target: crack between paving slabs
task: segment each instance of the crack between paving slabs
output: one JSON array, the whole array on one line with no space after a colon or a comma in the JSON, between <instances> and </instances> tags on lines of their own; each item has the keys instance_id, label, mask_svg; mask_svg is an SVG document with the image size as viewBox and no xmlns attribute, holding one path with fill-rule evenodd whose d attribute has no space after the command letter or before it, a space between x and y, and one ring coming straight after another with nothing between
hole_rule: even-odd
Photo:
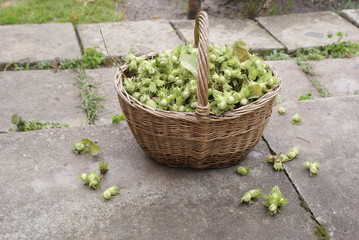
<instances>
[{"instance_id":1,"label":"crack between paving slabs","mask_svg":"<svg viewBox=\"0 0 359 240\"><path fill-rule=\"evenodd\" d=\"M78 26L74 26L74 29L75 33L80 49L81 55L85 54L84 53L84 49L83 44L80 37L77 27Z\"/></svg>"},{"instance_id":2,"label":"crack between paving slabs","mask_svg":"<svg viewBox=\"0 0 359 240\"><path fill-rule=\"evenodd\" d=\"M168 22L173 29L176 34L180 39L180 40L186 44L187 42L185 38L178 28L176 27L175 23L174 23L170 21L168 21Z\"/></svg>"},{"instance_id":3,"label":"crack between paving slabs","mask_svg":"<svg viewBox=\"0 0 359 240\"><path fill-rule=\"evenodd\" d=\"M283 46L285 50L286 50L289 54L288 49L284 43L283 43L278 39L264 26L256 19L254 19L255 22L271 36ZM278 50L281 48L276 49ZM273 50L275 50L274 48Z\"/></svg>"},{"instance_id":4,"label":"crack between paving slabs","mask_svg":"<svg viewBox=\"0 0 359 240\"><path fill-rule=\"evenodd\" d=\"M302 195L300 193L293 181L290 177L284 166L284 172L286 176L295 190L297 194L300 201L300 206L306 210L310 215L311 218L315 221L318 226L322 226L317 219L316 219L314 214L307 203L304 199ZM271 154L276 155L278 154L271 148L271 147L268 141L267 140L263 135L262 138L262 139L266 144Z\"/></svg>"}]
</instances>

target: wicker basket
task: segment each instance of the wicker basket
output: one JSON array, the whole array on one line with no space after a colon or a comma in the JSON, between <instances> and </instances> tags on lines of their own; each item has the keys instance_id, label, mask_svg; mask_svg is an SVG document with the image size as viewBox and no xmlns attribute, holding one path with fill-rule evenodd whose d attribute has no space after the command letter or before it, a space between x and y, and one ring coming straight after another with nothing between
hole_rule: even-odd
<instances>
[{"instance_id":1,"label":"wicker basket","mask_svg":"<svg viewBox=\"0 0 359 240\"><path fill-rule=\"evenodd\" d=\"M199 58L197 97L198 106L195 113L189 113L166 111L149 107L141 103L125 91L122 73L126 74L127 66L123 66L118 71L115 78L115 85L118 95L120 104L129 126L138 143L147 155L158 162L173 167L187 167L200 169L209 168L222 168L236 164L247 155L260 139L271 114L275 98L280 89L281 81L267 93L255 101L249 104L217 116L210 112L208 101L208 77L209 73L208 62L208 18L206 12L200 12L197 17L195 29L195 46L198 46L198 60ZM273 74L277 77L275 70L271 67Z\"/></svg>"}]
</instances>

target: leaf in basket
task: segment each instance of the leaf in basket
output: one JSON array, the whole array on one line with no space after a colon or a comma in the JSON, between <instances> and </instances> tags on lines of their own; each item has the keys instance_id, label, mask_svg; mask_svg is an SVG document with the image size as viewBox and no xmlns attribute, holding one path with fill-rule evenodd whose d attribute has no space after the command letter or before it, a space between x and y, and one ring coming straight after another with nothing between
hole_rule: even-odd
<instances>
[{"instance_id":1,"label":"leaf in basket","mask_svg":"<svg viewBox=\"0 0 359 240\"><path fill-rule=\"evenodd\" d=\"M241 62L242 62L246 61L249 57L249 45L244 42L240 40L241 41L237 41L232 45L233 51L235 55L239 60Z\"/></svg>"},{"instance_id":2,"label":"leaf in basket","mask_svg":"<svg viewBox=\"0 0 359 240\"><path fill-rule=\"evenodd\" d=\"M261 84L255 83L254 82L250 84L249 87L251 93L250 97L247 98L250 99L255 99L261 97L263 93L262 94L262 89L260 85Z\"/></svg>"},{"instance_id":3,"label":"leaf in basket","mask_svg":"<svg viewBox=\"0 0 359 240\"><path fill-rule=\"evenodd\" d=\"M198 60L197 56L195 55L193 55L187 54L185 48L182 48L181 54L179 59L182 66L189 71L197 78L198 74L197 70Z\"/></svg>"},{"instance_id":4,"label":"leaf in basket","mask_svg":"<svg viewBox=\"0 0 359 240\"><path fill-rule=\"evenodd\" d=\"M250 80L255 81L258 75L258 72L253 66L249 68L248 71L248 76Z\"/></svg>"}]
</instances>

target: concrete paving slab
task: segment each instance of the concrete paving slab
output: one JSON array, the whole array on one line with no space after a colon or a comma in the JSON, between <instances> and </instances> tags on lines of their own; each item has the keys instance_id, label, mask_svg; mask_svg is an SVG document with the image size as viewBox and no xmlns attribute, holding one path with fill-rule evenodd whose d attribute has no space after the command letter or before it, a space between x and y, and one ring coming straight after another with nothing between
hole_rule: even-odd
<instances>
[{"instance_id":1,"label":"concrete paving slab","mask_svg":"<svg viewBox=\"0 0 359 240\"><path fill-rule=\"evenodd\" d=\"M346 9L341 12L344 18L345 18L354 24L358 27L359 27L359 9Z\"/></svg>"},{"instance_id":2,"label":"concrete paving slab","mask_svg":"<svg viewBox=\"0 0 359 240\"><path fill-rule=\"evenodd\" d=\"M277 71L278 75L282 81L282 87L281 91L278 96L282 102L291 101L298 101L299 97L306 94L311 93L313 99L319 98L320 96L317 90L313 86L310 81L299 67L294 60L284 60L280 61L265 61L274 67Z\"/></svg>"},{"instance_id":3,"label":"concrete paving slab","mask_svg":"<svg viewBox=\"0 0 359 240\"><path fill-rule=\"evenodd\" d=\"M266 144L262 140L241 164L252 167L251 175L242 177L234 173L235 167L217 170L204 170L176 169L160 165L146 157L135 141L125 122L119 125L76 127L69 129L44 130L35 132L0 134L0 173L2 177L2 186L0 190L0 231L5 239L154 239L259 239L316 239L313 233L315 224L308 213L300 205L297 194L283 172L274 172L264 159L268 152ZM265 194L275 185L279 185L285 197L289 199L289 204L283 207L280 214L274 217L267 215L266 209L262 205L262 200L255 201L253 205L240 205L239 201L245 191L255 188L262 188ZM113 197L108 203L100 200L101 191L91 190L76 179L78 174L96 169L99 161L109 162L109 171L102 180L102 189L118 184L121 188L120 195ZM85 137L97 142L104 149L98 156L76 155L71 152L72 144Z\"/></svg>"},{"instance_id":4,"label":"concrete paving slab","mask_svg":"<svg viewBox=\"0 0 359 240\"><path fill-rule=\"evenodd\" d=\"M99 51L106 55L107 55L100 33L100 29L102 30L108 49L111 55L118 56L126 56L130 50L134 50L137 55L141 55L162 50L170 49L177 45L181 44L182 42L167 20L146 20L144 21L136 21L120 22L91 24L79 24L77 27L81 41L84 47L87 48L99 47Z\"/></svg>"},{"instance_id":5,"label":"concrete paving slab","mask_svg":"<svg viewBox=\"0 0 359 240\"><path fill-rule=\"evenodd\" d=\"M330 93L334 96L344 96L356 94L359 94L359 57L354 58L344 59L328 59L320 61L309 61L308 63L313 67L314 71L317 75L313 77L320 82L319 83L327 88Z\"/></svg>"},{"instance_id":6,"label":"concrete paving slab","mask_svg":"<svg viewBox=\"0 0 359 240\"><path fill-rule=\"evenodd\" d=\"M86 74L95 80L99 83L100 95L105 98L102 102L103 108L98 112L99 118L96 124L107 124L112 123L111 116L122 113L119 102L118 98L117 93L114 86L114 79L118 68L103 68L101 69L85 70Z\"/></svg>"},{"instance_id":7,"label":"concrete paving slab","mask_svg":"<svg viewBox=\"0 0 359 240\"><path fill-rule=\"evenodd\" d=\"M292 147L296 145L300 147L301 151L298 158L285 164L285 169L299 192L304 198L315 217L326 229L332 240L337 239L359 239L358 229L359 225L358 219L359 213L358 205L359 201L359 168L358 161L359 157L358 148L359 129L358 125L359 117L358 105L359 101L359 96L326 98L297 102L287 102L282 104L288 109L286 115L282 116L278 114L273 115L265 131L264 136L276 153L286 152ZM320 163L319 175L315 177L310 177L308 172L301 164L309 158ZM303 120L301 125L292 125L290 121L292 116L297 112L301 115Z\"/></svg>"},{"instance_id":8,"label":"concrete paving slab","mask_svg":"<svg viewBox=\"0 0 359 240\"><path fill-rule=\"evenodd\" d=\"M338 32L349 34L350 38L349 40L353 42L359 41L359 29L336 14L332 12L312 12L314 13L294 14L280 16L258 17L256 20L265 28L289 50L287 51L293 51L298 48L314 47L315 46L328 45L337 40L334 38L329 38L326 36L330 33L335 34Z\"/></svg>"},{"instance_id":9,"label":"concrete paving slab","mask_svg":"<svg viewBox=\"0 0 359 240\"><path fill-rule=\"evenodd\" d=\"M0 131L7 131L14 126L11 123L11 118L13 114L17 114L25 119L34 118L40 121L53 121L75 125L79 125L85 121L85 116L79 106L81 101L78 95L78 88L75 83L76 75L70 70L64 70L55 73L49 70L36 70L32 71L18 71L0 72Z\"/></svg>"},{"instance_id":10,"label":"concrete paving slab","mask_svg":"<svg viewBox=\"0 0 359 240\"><path fill-rule=\"evenodd\" d=\"M217 44L222 46L227 45L239 40L243 40L250 46L253 51L259 51L275 49L282 49L285 47L276 40L255 22L251 20L246 19L240 20L233 20L224 19L220 20L210 21L209 30L209 37L210 41ZM175 21L171 21L171 23L183 36L187 42L193 42L194 20L177 20Z\"/></svg>"},{"instance_id":11,"label":"concrete paving slab","mask_svg":"<svg viewBox=\"0 0 359 240\"><path fill-rule=\"evenodd\" d=\"M46 24L34 24L12 25L0 25L0 47L1 45L0 54L0 64L5 64L15 62L30 62L51 61L56 58L65 59L73 59L81 56L81 53L78 41L73 27L71 23L50 23Z\"/></svg>"}]
</instances>

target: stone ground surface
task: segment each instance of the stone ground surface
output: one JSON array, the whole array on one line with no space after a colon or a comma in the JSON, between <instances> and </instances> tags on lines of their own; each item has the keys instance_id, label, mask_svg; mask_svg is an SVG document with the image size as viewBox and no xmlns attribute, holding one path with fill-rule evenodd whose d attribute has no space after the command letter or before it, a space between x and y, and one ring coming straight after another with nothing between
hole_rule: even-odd
<instances>
[{"instance_id":1,"label":"stone ground surface","mask_svg":"<svg viewBox=\"0 0 359 240\"><path fill-rule=\"evenodd\" d=\"M344 96L348 95L359 94L359 57L349 59L328 59L320 61L309 61L308 63L312 66L314 71L316 74L314 78L319 81L321 85L326 86L329 92L334 96Z\"/></svg>"},{"instance_id":2,"label":"stone ground surface","mask_svg":"<svg viewBox=\"0 0 359 240\"><path fill-rule=\"evenodd\" d=\"M86 122L85 115L79 107L81 103L76 85L76 75L70 70L65 70L55 73L50 70L34 70L32 71L22 71L0 72L0 110L1 114L0 121L0 131L6 131L13 127L11 120L12 115L16 114L23 117L24 119L35 118L40 121L53 121L75 125L80 125Z\"/></svg>"},{"instance_id":3,"label":"stone ground surface","mask_svg":"<svg viewBox=\"0 0 359 240\"><path fill-rule=\"evenodd\" d=\"M284 48L282 44L275 40L271 35L258 25L255 21L246 19L242 20L227 20L224 19L220 20L216 20L210 21L209 26L209 38L210 42L217 44L221 46L227 45L232 43L238 40L243 40L250 46L253 51L269 50L274 49L280 49ZM193 31L194 27L194 20L179 20L175 21L170 21L173 25L185 39L188 42L193 42L194 35Z\"/></svg>"},{"instance_id":4,"label":"stone ground surface","mask_svg":"<svg viewBox=\"0 0 359 240\"><path fill-rule=\"evenodd\" d=\"M354 24L359 27L359 9L347 9L342 11L343 16L348 19L348 20Z\"/></svg>"},{"instance_id":5,"label":"stone ground surface","mask_svg":"<svg viewBox=\"0 0 359 240\"><path fill-rule=\"evenodd\" d=\"M13 62L29 62L52 61L56 58L65 59L72 59L77 57L81 57L80 47L73 27L71 23L51 23L47 24L37 24L15 25L1 25L0 28L0 64L5 64Z\"/></svg>"},{"instance_id":6,"label":"stone ground surface","mask_svg":"<svg viewBox=\"0 0 359 240\"><path fill-rule=\"evenodd\" d=\"M320 96L317 90L313 86L310 81L306 76L300 69L294 60L284 60L282 61L268 61L268 63L274 67L278 74L278 77L282 79L282 89L278 96L282 102L291 101L297 101L300 96L305 95L309 93L312 94L313 99L319 98Z\"/></svg>"},{"instance_id":7,"label":"stone ground surface","mask_svg":"<svg viewBox=\"0 0 359 240\"><path fill-rule=\"evenodd\" d=\"M253 168L250 176L242 177L234 173L235 167L217 170L207 170L201 171L171 168L161 165L147 158L136 143L125 122L117 126L99 126L77 127L61 130L48 130L18 134L16 133L0 135L0 144L1 166L2 186L0 202L1 210L0 218L2 223L0 229L5 239L19 239L25 236L31 239L43 239L52 235L56 239L238 239L238 235L245 239L276 239L277 235L284 239L316 239L313 233L316 225L306 210L300 206L298 196L284 172L274 172L269 164L264 161L269 152L267 146L262 140L241 164ZM277 184L289 202L276 217L269 216L261 200L255 201L253 205L239 204L240 199L247 190L261 188L266 194ZM103 189L115 185L121 186L121 194L114 197L108 202L100 201L101 191L91 190L76 178L79 173L95 171L99 161L108 162L110 170L103 178L102 185ZM86 136L97 142L104 150L96 157L75 155L71 150L73 143Z\"/></svg>"},{"instance_id":8,"label":"stone ground surface","mask_svg":"<svg viewBox=\"0 0 359 240\"><path fill-rule=\"evenodd\" d=\"M107 124L112 123L111 116L122 113L122 111L119 105L118 96L117 98L117 93L114 86L114 81L117 70L116 68L103 68L101 69L86 70L86 74L98 82L99 86L99 93L104 99L102 102L103 108L99 111L99 115L98 124Z\"/></svg>"},{"instance_id":9,"label":"stone ground surface","mask_svg":"<svg viewBox=\"0 0 359 240\"><path fill-rule=\"evenodd\" d=\"M97 126L74 126L70 128L23 133L6 133L10 127L11 114L16 113L24 117L80 125L85 122L85 115L77 108L81 103L75 83L76 75L70 70L54 72L48 70L7 72L0 72L0 174L1 178L0 201L0 231L4 239L81 239L236 239L316 239L314 235L315 227L318 223L322 224L333 239L359 239L357 230L358 178L358 108L359 98L356 94L358 81L358 58L346 59L334 59L309 62L317 75L311 76L332 92L333 98L321 98L308 77L299 68L294 61L270 61L282 79L281 105L274 107L272 118L265 131L264 137L271 148L278 153L286 151L294 145L299 145L302 149L298 159L286 164L286 172L274 172L264 158L270 153L267 146L262 140L240 165L246 165L252 168L251 174L243 178L233 173L235 166L227 169L197 171L186 169L175 169L162 166L147 158L134 140L125 122L117 126L110 125L110 116L121 112L113 85L116 68L86 70L87 74L100 83L99 90L104 99ZM132 47L142 54L170 47L183 42L167 20L152 21L83 25L78 26L80 40L85 47L98 46L104 51L98 27L102 28L112 55L125 55ZM356 39L358 28L336 15L323 13L331 19L317 27L323 19L322 14L297 16L302 26L283 27L288 39L299 39L306 44L316 44L325 38L328 26L336 26L330 31L353 31L352 40ZM268 217L260 199L251 206L240 205L239 200L244 192L253 188L262 188L265 194L275 185L279 185L289 202L276 217ZM96 169L99 161L107 161L110 165L110 170L103 180L102 187L106 188L117 183L122 189L120 195L105 203L100 200L101 192L88 189L76 177L79 173ZM83 138L89 138L97 142L103 149L98 157L78 156L71 152L71 144ZM283 16L278 23L276 17L259 19L272 36L287 46L273 24L290 23L291 16ZM307 157L321 162L320 175L312 178L301 164ZM34 38L30 32L20 35L18 25L6 33L12 39L18 38L19 43ZM32 56L52 49L51 39L32 48ZM291 116L297 111L303 116L303 124L296 126L290 124ZM1 57L13 55L11 48L1 48L0 62L7 64L11 61ZM297 102L298 97L311 92L314 100ZM276 112L279 106L288 107L287 115L279 116ZM210 28L215 34L223 32L223 26ZM79 47L79 41L75 38L67 43ZM79 49L73 51L72 59L78 56ZM30 61L50 60L47 56ZM263 21L272 22L272 31ZM74 33L74 29L69 27L69 37ZM8 41L0 37L0 43ZM323 39L317 38L322 33ZM233 29L224 31L232 33ZM256 30L247 34L255 34Z\"/></svg>"},{"instance_id":10,"label":"stone ground surface","mask_svg":"<svg viewBox=\"0 0 359 240\"><path fill-rule=\"evenodd\" d=\"M359 102L359 95L349 97L337 97L298 102L287 102L280 105L288 109L286 115L282 116L278 114L273 115L263 135L275 152L287 152L293 145L302 148L298 158L285 164L286 171L318 221L324 225L333 239L358 239L358 231L359 223L357 219L359 212L358 206L359 202L359 171L358 160L359 156L357 140L359 136L358 126L359 116L358 106ZM315 177L309 177L309 173L301 164L309 158L313 161L320 161L319 175ZM301 125L293 125L289 122L295 113L299 113L303 120Z\"/></svg>"},{"instance_id":11,"label":"stone ground surface","mask_svg":"<svg viewBox=\"0 0 359 240\"><path fill-rule=\"evenodd\" d=\"M170 0L128 0L123 3L118 3L118 13L125 13L127 20L134 21L152 19L186 19L187 15L188 1ZM275 1L267 1L267 5L269 2L269 8L258 14L263 15L279 15L291 13L301 13L338 10L346 8L358 8L357 0L350 0L346 1L340 0L321 1L307 0L277 0ZM203 10L206 11L211 19L237 19L241 17L246 17L248 10L248 2L235 0L204 0L201 5ZM252 7L259 2L252 4Z\"/></svg>"},{"instance_id":12,"label":"stone ground surface","mask_svg":"<svg viewBox=\"0 0 359 240\"><path fill-rule=\"evenodd\" d=\"M91 24L80 24L77 28L84 48L88 48L99 47L100 51L107 55L100 33L100 28L102 31L110 54L116 56L123 56L127 55L129 51L133 50L137 55L141 55L166 49L170 49L177 45L183 43L179 38L167 20L160 20L148 21L107 23Z\"/></svg>"},{"instance_id":13,"label":"stone ground surface","mask_svg":"<svg viewBox=\"0 0 359 240\"><path fill-rule=\"evenodd\" d=\"M298 48L302 48L325 45L332 43L333 39L326 37L330 33L335 34L338 32L349 34L351 41L359 41L359 29L338 15L332 12L320 12L322 13L316 13L296 14L268 17L260 17L256 20L266 29L288 49L288 51L293 51Z\"/></svg>"}]
</instances>

